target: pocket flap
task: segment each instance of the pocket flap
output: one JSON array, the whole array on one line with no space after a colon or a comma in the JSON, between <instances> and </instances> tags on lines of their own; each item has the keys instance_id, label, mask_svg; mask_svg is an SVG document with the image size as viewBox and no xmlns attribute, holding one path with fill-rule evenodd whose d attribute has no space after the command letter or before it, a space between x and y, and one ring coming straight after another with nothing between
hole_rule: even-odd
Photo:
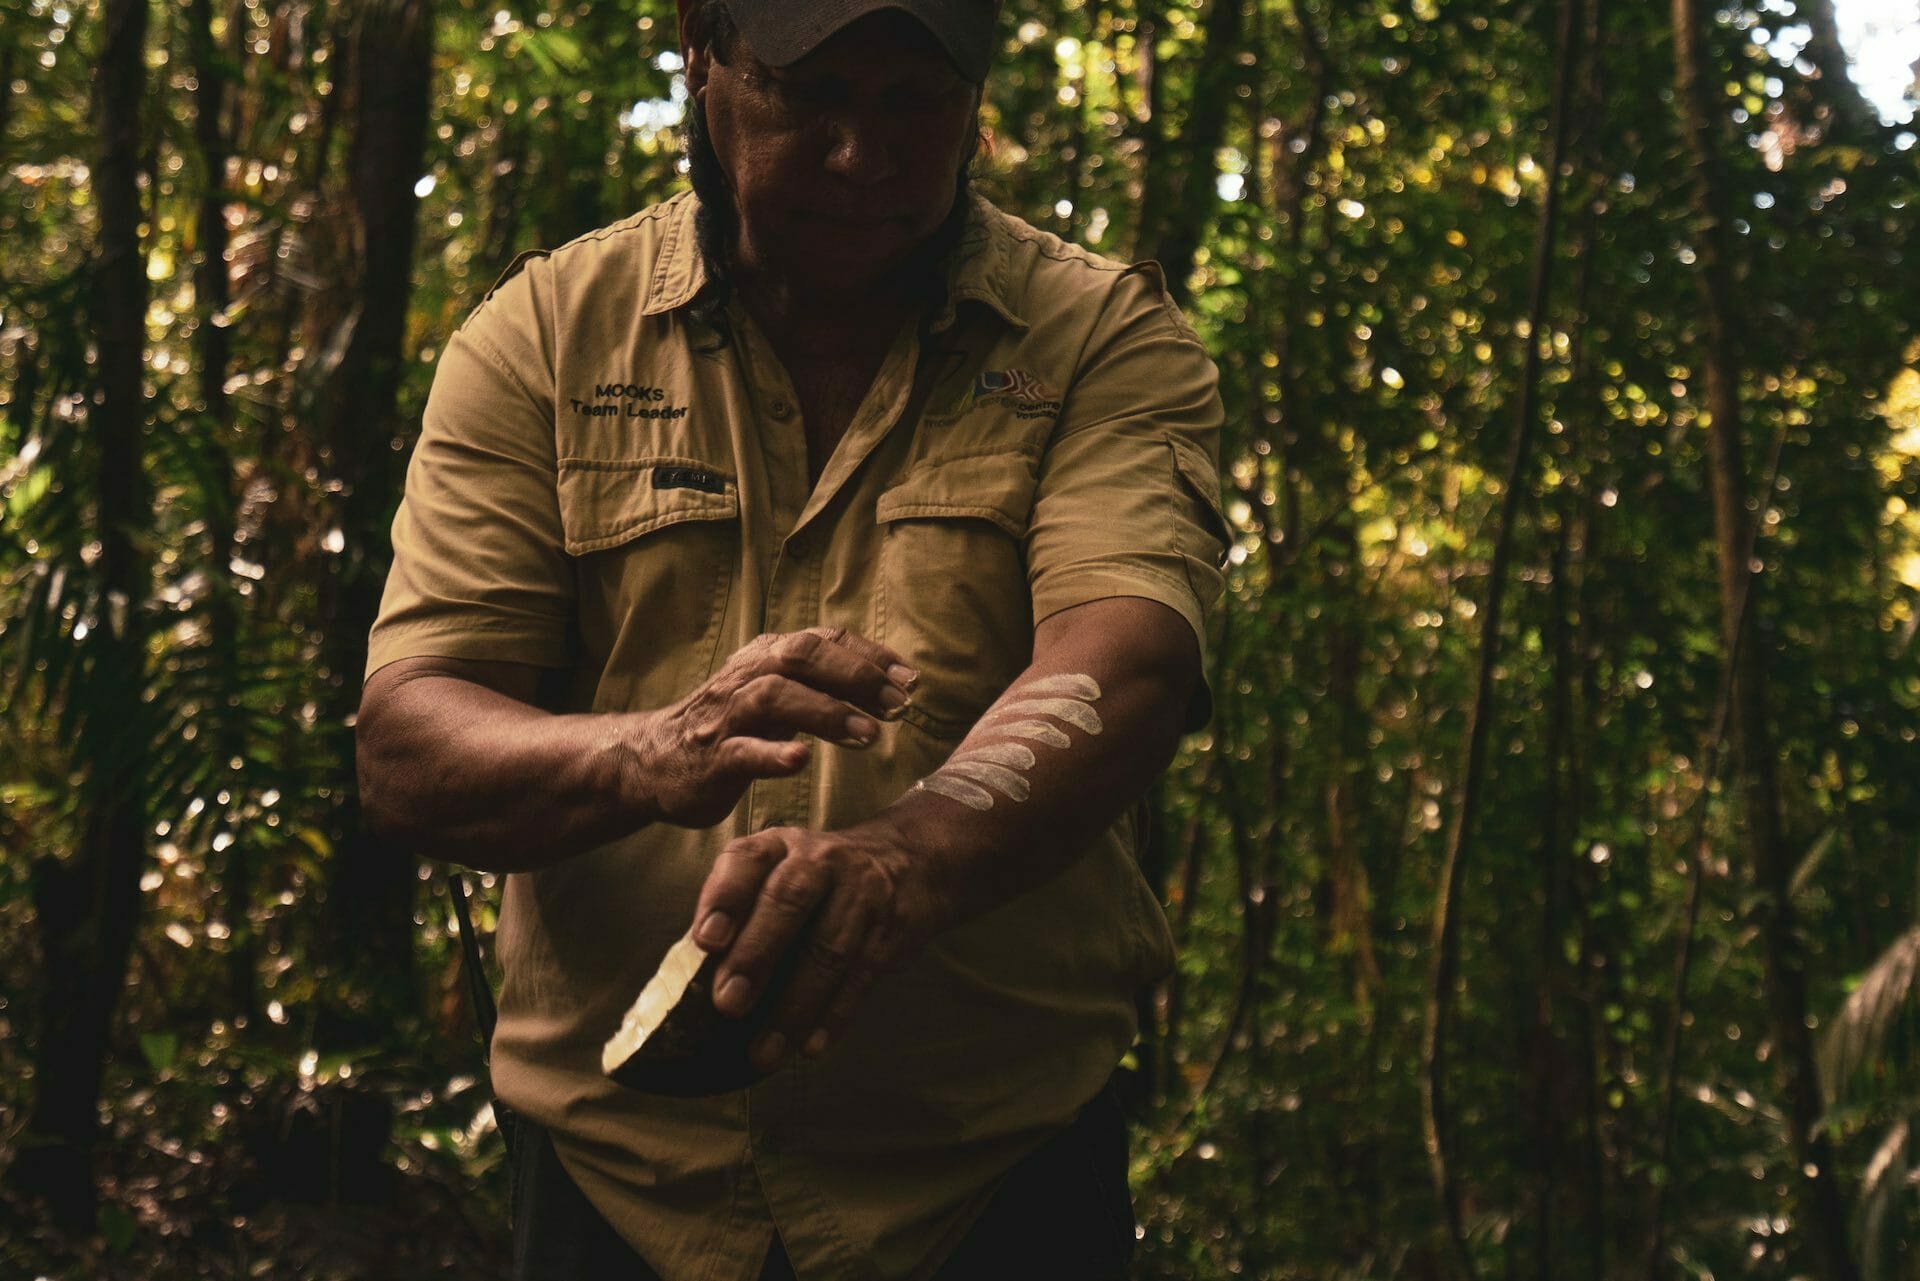
<instances>
[{"instance_id":1,"label":"pocket flap","mask_svg":"<svg viewBox=\"0 0 1920 1281\"><path fill-rule=\"evenodd\" d=\"M734 478L703 462L686 458L667 457L610 461L564 458L558 463L557 490L565 552L574 556L610 548L665 526L690 520L735 520L738 516L738 489Z\"/></svg>"},{"instance_id":2,"label":"pocket flap","mask_svg":"<svg viewBox=\"0 0 1920 1281\"><path fill-rule=\"evenodd\" d=\"M1024 537L1028 527L1037 479L1037 460L1020 451L999 451L987 454L928 460L915 467L878 498L875 519L880 523L919 518L971 518L989 521L1017 540Z\"/></svg>"},{"instance_id":3,"label":"pocket flap","mask_svg":"<svg viewBox=\"0 0 1920 1281\"><path fill-rule=\"evenodd\" d=\"M1219 476L1212 459L1204 448L1188 438L1171 433L1167 438L1172 450L1176 471L1201 501L1213 534L1223 544L1217 565L1225 567L1227 550L1235 543L1233 533L1225 518L1221 497Z\"/></svg>"}]
</instances>

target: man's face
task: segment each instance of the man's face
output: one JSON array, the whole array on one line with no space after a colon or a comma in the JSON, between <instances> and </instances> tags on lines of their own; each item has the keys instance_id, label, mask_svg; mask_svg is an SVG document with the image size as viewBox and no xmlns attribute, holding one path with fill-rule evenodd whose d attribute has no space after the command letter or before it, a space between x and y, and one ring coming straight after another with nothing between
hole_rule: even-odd
<instances>
[{"instance_id":1,"label":"man's face","mask_svg":"<svg viewBox=\"0 0 1920 1281\"><path fill-rule=\"evenodd\" d=\"M860 19L787 68L770 68L759 62L743 39L734 42L725 65L694 49L688 52L689 89L703 107L714 151L734 193L739 222L738 265L747 275L761 274L811 292L835 293L867 287L898 266L946 219L976 128L976 88L960 76L925 27L903 12L885 11Z\"/></svg>"}]
</instances>

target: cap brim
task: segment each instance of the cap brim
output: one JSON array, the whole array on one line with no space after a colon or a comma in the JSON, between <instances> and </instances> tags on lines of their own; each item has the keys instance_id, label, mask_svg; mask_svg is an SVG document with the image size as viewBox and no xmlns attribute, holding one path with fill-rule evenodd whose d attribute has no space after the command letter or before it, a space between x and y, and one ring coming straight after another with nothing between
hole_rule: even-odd
<instances>
[{"instance_id":1,"label":"cap brim","mask_svg":"<svg viewBox=\"0 0 1920 1281\"><path fill-rule=\"evenodd\" d=\"M796 3L792 0L763 0L732 5L734 22L758 59L772 67L786 67L802 59L853 22L875 12L898 10L915 18L935 37L962 75L975 83L983 81L991 65L994 27L998 6L983 0L819 0L813 3Z\"/></svg>"}]
</instances>

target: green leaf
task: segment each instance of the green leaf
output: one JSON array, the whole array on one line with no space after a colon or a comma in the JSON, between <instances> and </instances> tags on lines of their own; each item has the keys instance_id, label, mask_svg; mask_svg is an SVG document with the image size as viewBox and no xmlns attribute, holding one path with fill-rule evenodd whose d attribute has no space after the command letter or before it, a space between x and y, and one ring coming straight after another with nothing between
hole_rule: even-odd
<instances>
[{"instance_id":1,"label":"green leaf","mask_svg":"<svg viewBox=\"0 0 1920 1281\"><path fill-rule=\"evenodd\" d=\"M1790 883L1790 893L1797 896L1809 883L1827 854L1831 849L1839 833L1839 829L1835 827L1827 830L1817 838L1795 871Z\"/></svg>"},{"instance_id":2,"label":"green leaf","mask_svg":"<svg viewBox=\"0 0 1920 1281\"><path fill-rule=\"evenodd\" d=\"M157 1074L163 1074L170 1070L177 1060L180 1040L178 1034L171 1032L142 1033L138 1039L142 1054L151 1069Z\"/></svg>"},{"instance_id":3,"label":"green leaf","mask_svg":"<svg viewBox=\"0 0 1920 1281\"><path fill-rule=\"evenodd\" d=\"M137 1222L130 1211L118 1204L108 1204L101 1209L99 1217L99 1228L109 1252L117 1256L122 1256L130 1252L137 1235Z\"/></svg>"}]
</instances>

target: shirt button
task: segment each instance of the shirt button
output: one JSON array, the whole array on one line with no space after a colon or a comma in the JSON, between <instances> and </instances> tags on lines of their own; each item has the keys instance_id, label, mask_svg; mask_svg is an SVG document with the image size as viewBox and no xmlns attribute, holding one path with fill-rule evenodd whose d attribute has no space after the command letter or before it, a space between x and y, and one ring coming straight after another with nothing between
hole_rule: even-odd
<instances>
[{"instance_id":1,"label":"shirt button","mask_svg":"<svg viewBox=\"0 0 1920 1281\"><path fill-rule=\"evenodd\" d=\"M770 412L775 419L784 421L792 416L793 409L790 403L783 399L776 399L770 406Z\"/></svg>"},{"instance_id":2,"label":"shirt button","mask_svg":"<svg viewBox=\"0 0 1920 1281\"><path fill-rule=\"evenodd\" d=\"M789 555L793 560L803 560L810 554L812 546L811 542L806 536L798 536L790 538L785 545Z\"/></svg>"}]
</instances>

